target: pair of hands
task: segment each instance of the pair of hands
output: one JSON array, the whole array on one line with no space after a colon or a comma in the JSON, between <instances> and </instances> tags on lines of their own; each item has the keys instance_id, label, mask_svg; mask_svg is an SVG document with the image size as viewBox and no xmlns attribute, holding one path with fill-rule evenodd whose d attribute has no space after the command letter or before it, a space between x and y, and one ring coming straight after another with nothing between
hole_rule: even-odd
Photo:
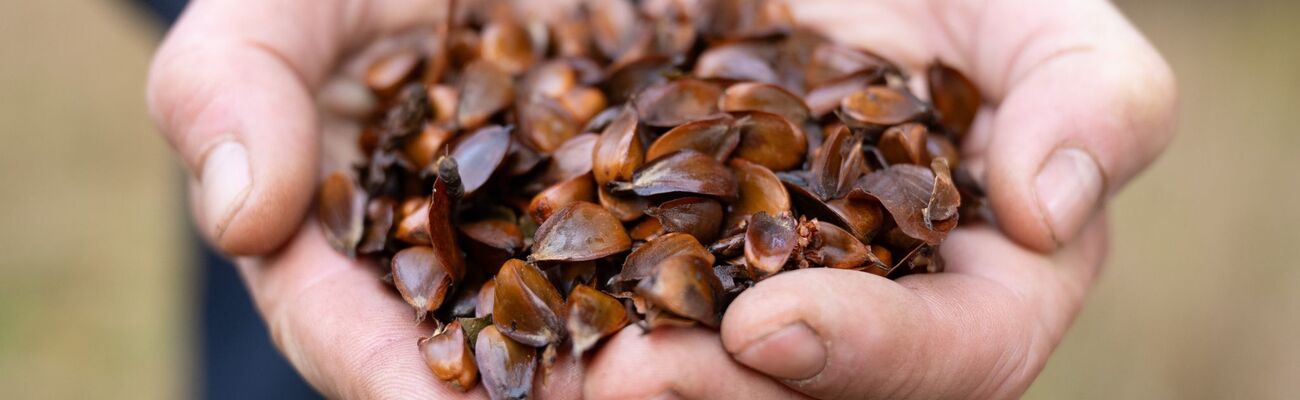
<instances>
[{"instance_id":1,"label":"pair of hands","mask_svg":"<svg viewBox=\"0 0 1300 400\"><path fill-rule=\"evenodd\" d=\"M964 159L987 189L999 226L965 226L953 232L942 249L949 264L947 273L909 276L893 282L868 274L829 269L800 270L773 277L744 292L729 308L719 332L697 329L658 330L645 336L634 326L615 336L588 363L563 357L540 396L547 398L790 398L1010 398L1026 390L1075 317L1108 251L1104 202L1157 156L1171 137L1177 89L1170 71L1159 55L1110 3L1099 0L1042 1L1032 0L821 0L790 2L797 20L838 40L868 48L917 72L936 57L966 73L980 88L987 100L963 149ZM430 328L411 324L407 305L379 284L374 273L331 250L313 222L302 223L318 181L321 132L331 129L318 112L316 97L347 56L374 40L441 20L444 0L289 0L194 1L156 55L147 94L156 123L192 172L192 208L201 229L218 247L234 256L277 345L310 383L330 397L365 398L465 397L434 379L415 350L415 339ZM468 395L483 398L482 388Z\"/></svg>"}]
</instances>

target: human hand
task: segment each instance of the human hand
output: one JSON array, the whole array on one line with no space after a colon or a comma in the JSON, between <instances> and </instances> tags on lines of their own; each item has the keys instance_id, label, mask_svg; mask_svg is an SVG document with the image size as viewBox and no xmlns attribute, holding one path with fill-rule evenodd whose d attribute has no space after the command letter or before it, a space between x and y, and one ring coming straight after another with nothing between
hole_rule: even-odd
<instances>
[{"instance_id":1,"label":"human hand","mask_svg":"<svg viewBox=\"0 0 1300 400\"><path fill-rule=\"evenodd\" d=\"M982 90L986 103L963 147L963 161L984 184L1000 228L964 225L953 232L940 250L947 261L946 273L906 276L895 283L873 275L830 269L808 269L779 274L742 293L728 308L719 337L708 332L655 332L645 336L624 334L614 338L589 368L587 393L595 397L642 398L665 392L688 398L783 398L794 392L773 388L771 376L795 392L818 398L1015 398L1028 389L1076 315L1108 251L1104 202L1151 162L1172 137L1176 90L1172 74L1160 56L1111 4L1102 1L966 0L909 0L847 1L791 1L797 20L835 38L876 52L918 74L936 57L966 73ZM625 354L653 355L674 354L686 361L662 368L650 368Z\"/></svg>"}]
</instances>

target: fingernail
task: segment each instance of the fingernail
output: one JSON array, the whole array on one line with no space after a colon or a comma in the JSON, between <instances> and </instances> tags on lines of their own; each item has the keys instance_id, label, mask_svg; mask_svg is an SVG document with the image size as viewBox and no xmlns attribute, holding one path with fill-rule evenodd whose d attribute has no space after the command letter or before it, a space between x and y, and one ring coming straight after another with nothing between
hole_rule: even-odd
<instances>
[{"instance_id":1,"label":"fingernail","mask_svg":"<svg viewBox=\"0 0 1300 400\"><path fill-rule=\"evenodd\" d=\"M736 359L746 365L770 376L782 379L800 380L810 378L821 372L826 363L827 352L822 339L805 324L798 322L781 328L762 337L737 353Z\"/></svg>"},{"instance_id":2,"label":"fingernail","mask_svg":"<svg viewBox=\"0 0 1300 400\"><path fill-rule=\"evenodd\" d=\"M202 200L202 209L206 223L213 227L213 237L218 240L224 233L230 222L242 206L251 188L251 177L247 151L243 145L235 141L225 141L212 148L205 157L200 178L200 184Z\"/></svg>"},{"instance_id":3,"label":"fingernail","mask_svg":"<svg viewBox=\"0 0 1300 400\"><path fill-rule=\"evenodd\" d=\"M1035 186L1040 205L1045 214L1057 244L1070 240L1088 219L1097 207L1102 191L1102 178L1098 165L1091 156L1082 150L1071 148L1064 148L1056 151L1043 166L1036 178Z\"/></svg>"}]
</instances>

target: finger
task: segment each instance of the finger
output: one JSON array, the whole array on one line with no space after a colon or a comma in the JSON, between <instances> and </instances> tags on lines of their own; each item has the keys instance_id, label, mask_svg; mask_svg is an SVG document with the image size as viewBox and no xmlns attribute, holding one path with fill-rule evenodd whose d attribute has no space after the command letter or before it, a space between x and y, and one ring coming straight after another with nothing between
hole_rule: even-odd
<instances>
[{"instance_id":1,"label":"finger","mask_svg":"<svg viewBox=\"0 0 1300 400\"><path fill-rule=\"evenodd\" d=\"M700 328L677 328L657 329L647 334L641 328L633 326L625 329L609 340L594 357L585 372L585 399L650 399L673 398L698 399L788 399L802 396L765 376L738 364L723 350L717 333Z\"/></svg>"},{"instance_id":2,"label":"finger","mask_svg":"<svg viewBox=\"0 0 1300 400\"><path fill-rule=\"evenodd\" d=\"M1152 45L1107 1L1046 2L1027 0L980 2L950 0L932 2L948 35L938 41L954 48L946 52L962 64L996 105L982 160L990 200L1002 228L1017 241L1045 252L1071 240L1106 200L1155 159L1172 137L1178 91L1171 71ZM961 7L942 7L936 4L961 3Z\"/></svg>"},{"instance_id":3,"label":"finger","mask_svg":"<svg viewBox=\"0 0 1300 400\"><path fill-rule=\"evenodd\" d=\"M331 69L341 51L377 34L435 18L437 0L375 0L356 2L333 1L313 2L280 0L244 2L214 1L194 2L162 45L151 68L147 93L153 118L198 183L197 216L202 231L224 251L235 254L263 254L278 247L295 230L310 202L318 166L318 127L313 95Z\"/></svg>"},{"instance_id":4,"label":"finger","mask_svg":"<svg viewBox=\"0 0 1300 400\"><path fill-rule=\"evenodd\" d=\"M240 259L240 269L269 328L275 343L305 379L329 398L367 399L376 398L457 398L464 395L435 379L417 349L417 338L431 334L432 324L415 325L410 307L389 287L381 281L378 267L356 263L330 249L315 223L308 223L302 234L298 235L277 255L260 260L250 258ZM577 395L581 379L576 364L563 354L545 386L537 388L548 398L571 398ZM470 392L470 398L487 398L480 385Z\"/></svg>"},{"instance_id":5,"label":"finger","mask_svg":"<svg viewBox=\"0 0 1300 400\"><path fill-rule=\"evenodd\" d=\"M721 331L724 347L741 363L780 379L793 388L812 397L840 399L877 398L1015 398L1028 387L1073 319L1105 251L1105 225L1098 216L1079 239L1049 257L1024 249L988 226L955 231L943 248L944 258L953 262L948 273L909 276L895 282L860 272L829 269L806 269L773 276L742 293L729 307Z\"/></svg>"}]
</instances>

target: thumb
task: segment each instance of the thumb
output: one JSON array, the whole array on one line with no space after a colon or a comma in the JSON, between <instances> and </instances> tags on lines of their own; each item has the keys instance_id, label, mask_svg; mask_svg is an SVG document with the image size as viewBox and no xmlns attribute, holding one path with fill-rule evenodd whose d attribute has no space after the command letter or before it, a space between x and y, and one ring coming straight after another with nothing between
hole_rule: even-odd
<instances>
[{"instance_id":1,"label":"thumb","mask_svg":"<svg viewBox=\"0 0 1300 400\"><path fill-rule=\"evenodd\" d=\"M1004 59L999 68L976 68L979 72L1008 71L1003 87L992 123L992 130L983 159L990 201L1004 230L1020 242L1037 250L1052 250L1072 239L1105 201L1154 160L1172 137L1177 93L1172 72L1155 50L1109 2L1071 2L1067 5L1045 2L1022 2L1024 7L1041 8L1042 24L1004 24L1005 35L1022 37L998 41L1007 44L1003 50L986 50L992 54L982 59Z\"/></svg>"},{"instance_id":2,"label":"thumb","mask_svg":"<svg viewBox=\"0 0 1300 400\"><path fill-rule=\"evenodd\" d=\"M192 3L161 47L151 67L147 95L153 119L190 171L194 213L200 229L221 251L236 255L263 254L279 248L298 227L312 200L319 163L319 118L312 95L333 68L339 51L377 34L435 20L437 9L433 0L374 0L356 3L339 1L308 2L284 1L230 2L212 1Z\"/></svg>"}]
</instances>

